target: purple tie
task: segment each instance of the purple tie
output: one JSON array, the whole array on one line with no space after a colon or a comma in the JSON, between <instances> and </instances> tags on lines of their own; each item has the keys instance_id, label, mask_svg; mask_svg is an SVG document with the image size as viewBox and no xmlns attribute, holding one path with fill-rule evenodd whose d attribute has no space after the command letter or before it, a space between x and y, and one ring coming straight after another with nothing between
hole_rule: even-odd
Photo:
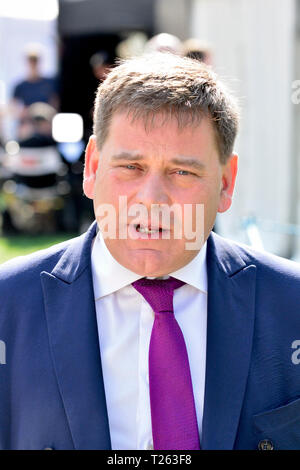
<instances>
[{"instance_id":1,"label":"purple tie","mask_svg":"<svg viewBox=\"0 0 300 470\"><path fill-rule=\"evenodd\" d=\"M183 335L174 315L173 306L173 297L174 289L181 287L184 282L171 277L167 280L149 279L143 278L132 283L133 287L145 298L152 308L155 314L155 318L152 330L149 349L149 379L152 429L154 450L200 450L200 445L195 406L187 351Z\"/></svg>"}]
</instances>

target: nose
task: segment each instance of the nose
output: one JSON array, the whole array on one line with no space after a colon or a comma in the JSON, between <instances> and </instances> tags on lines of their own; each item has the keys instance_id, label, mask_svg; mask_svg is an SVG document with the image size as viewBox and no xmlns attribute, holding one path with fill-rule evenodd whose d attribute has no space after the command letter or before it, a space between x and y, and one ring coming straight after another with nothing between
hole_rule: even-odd
<instances>
[{"instance_id":1,"label":"nose","mask_svg":"<svg viewBox=\"0 0 300 470\"><path fill-rule=\"evenodd\" d=\"M154 204L169 204L170 202L166 187L166 185L162 175L152 173L147 175L143 180L136 195L137 202L149 208Z\"/></svg>"}]
</instances>

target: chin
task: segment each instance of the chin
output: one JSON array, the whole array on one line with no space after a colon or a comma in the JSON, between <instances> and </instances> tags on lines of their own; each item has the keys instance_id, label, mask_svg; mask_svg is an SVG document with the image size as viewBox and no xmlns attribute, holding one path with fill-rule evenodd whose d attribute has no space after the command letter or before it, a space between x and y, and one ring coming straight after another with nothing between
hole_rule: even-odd
<instances>
[{"instance_id":1,"label":"chin","mask_svg":"<svg viewBox=\"0 0 300 470\"><path fill-rule=\"evenodd\" d=\"M121 262L125 267L138 274L144 277L148 276L153 277L161 276L166 275L173 271L172 267L169 260L164 260L161 253L153 250L149 250L145 253L142 249L141 252L137 252L133 254L126 260L122 260Z\"/></svg>"}]
</instances>

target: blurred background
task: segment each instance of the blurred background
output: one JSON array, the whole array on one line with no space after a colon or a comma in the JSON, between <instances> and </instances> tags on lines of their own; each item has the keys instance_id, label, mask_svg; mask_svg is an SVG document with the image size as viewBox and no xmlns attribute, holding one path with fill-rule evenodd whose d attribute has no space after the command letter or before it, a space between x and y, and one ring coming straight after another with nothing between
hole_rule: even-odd
<instances>
[{"instance_id":1,"label":"blurred background","mask_svg":"<svg viewBox=\"0 0 300 470\"><path fill-rule=\"evenodd\" d=\"M216 71L239 100L242 113L241 127L236 145L239 156L239 174L232 207L229 212L217 217L215 231L224 236L300 262L300 0L169 0L0 0L0 261L47 246L85 231L93 219L92 203L82 194L82 180L84 149L91 132L93 105L96 88L117 59L140 54L150 50L166 50L204 61Z\"/></svg>"}]
</instances>

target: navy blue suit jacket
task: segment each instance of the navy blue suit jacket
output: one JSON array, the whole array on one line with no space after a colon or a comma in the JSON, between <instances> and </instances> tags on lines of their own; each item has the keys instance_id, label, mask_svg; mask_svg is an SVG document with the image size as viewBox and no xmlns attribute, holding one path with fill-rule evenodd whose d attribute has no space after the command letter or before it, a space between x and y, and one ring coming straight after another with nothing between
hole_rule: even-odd
<instances>
[{"instance_id":1,"label":"navy blue suit jacket","mask_svg":"<svg viewBox=\"0 0 300 470\"><path fill-rule=\"evenodd\" d=\"M0 340L6 344L6 363L0 365L0 449L9 449L110 449L110 437L99 348L92 280L90 252L96 228L95 222L86 234L48 249L7 262L0 269ZM265 439L271 441L275 449L300 449L300 365L293 359L293 342L300 339L300 267L295 263L270 255L255 252L250 249L228 241L213 233L209 236L207 249L208 301L207 357L202 445L202 449L257 449L258 443Z\"/></svg>"}]
</instances>

